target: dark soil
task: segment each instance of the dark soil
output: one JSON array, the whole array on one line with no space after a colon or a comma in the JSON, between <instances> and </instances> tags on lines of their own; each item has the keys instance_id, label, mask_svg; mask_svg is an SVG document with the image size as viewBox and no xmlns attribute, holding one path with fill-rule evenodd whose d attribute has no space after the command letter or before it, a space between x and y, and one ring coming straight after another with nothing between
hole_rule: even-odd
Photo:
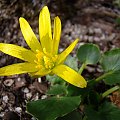
<instances>
[{"instance_id":1,"label":"dark soil","mask_svg":"<svg viewBox=\"0 0 120 120\"><path fill-rule=\"evenodd\" d=\"M60 50L65 48L76 38L80 38L80 43L76 48L80 45L86 43L94 43L100 46L101 52L104 52L111 49L120 47L120 25L115 22L118 17L120 17L120 8L113 4L113 0L83 0L43 0L0 0L0 42L5 43L9 43L14 44L28 48L28 47L24 40L20 30L19 23L19 17L23 17L27 19L36 34L38 35L38 19L39 13L41 9L44 5L48 6L51 13L52 20L57 15L61 18L62 22L62 33L60 45ZM45 99L45 93L49 85L45 78L39 79L30 78L28 74L22 74L24 75L19 75L0 77L0 119L7 120L35 120L31 115L27 114L25 105L27 101L41 99ZM4 54L0 52L0 67L19 62L21 61L10 56ZM89 77L94 73L94 77L98 76L102 72L99 66L88 66L83 73L84 76ZM120 95L115 93L110 98L112 102L119 106L120 106ZM76 49L71 53L74 55L76 51Z\"/></svg>"}]
</instances>

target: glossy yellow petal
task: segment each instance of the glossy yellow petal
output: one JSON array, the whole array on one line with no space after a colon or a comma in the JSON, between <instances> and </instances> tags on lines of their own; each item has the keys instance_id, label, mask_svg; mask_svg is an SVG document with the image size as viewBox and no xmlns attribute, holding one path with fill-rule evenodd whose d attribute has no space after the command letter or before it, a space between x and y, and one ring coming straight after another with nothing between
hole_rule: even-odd
<instances>
[{"instance_id":1,"label":"glossy yellow petal","mask_svg":"<svg viewBox=\"0 0 120 120\"><path fill-rule=\"evenodd\" d=\"M54 22L54 26L53 39L53 52L51 53L56 54L58 54L58 50L59 44L61 33L61 19L60 21L59 17L55 17Z\"/></svg>"},{"instance_id":2,"label":"glossy yellow petal","mask_svg":"<svg viewBox=\"0 0 120 120\"><path fill-rule=\"evenodd\" d=\"M69 67L65 65L58 65L60 66L56 66L52 71L52 72L62 78L66 81L73 85L78 87L83 88L87 86L87 83L83 77L75 71Z\"/></svg>"},{"instance_id":3,"label":"glossy yellow petal","mask_svg":"<svg viewBox=\"0 0 120 120\"><path fill-rule=\"evenodd\" d=\"M36 58L35 54L30 50L28 50L22 47L16 45L10 44L0 43L0 51L1 51L9 55L13 56L22 60L30 62L34 62L34 61Z\"/></svg>"},{"instance_id":4,"label":"glossy yellow petal","mask_svg":"<svg viewBox=\"0 0 120 120\"><path fill-rule=\"evenodd\" d=\"M63 63L64 62L66 58L74 48L78 41L78 39L76 39L73 43L72 42L70 46L67 47L69 48L67 48L59 55L57 64Z\"/></svg>"},{"instance_id":5,"label":"glossy yellow petal","mask_svg":"<svg viewBox=\"0 0 120 120\"><path fill-rule=\"evenodd\" d=\"M42 47L43 48L45 48L47 52L51 52L53 44L52 41L53 43L52 39L51 26L50 14L47 6L43 7L43 8L40 13L39 18L39 29L40 39Z\"/></svg>"},{"instance_id":6,"label":"glossy yellow petal","mask_svg":"<svg viewBox=\"0 0 120 120\"><path fill-rule=\"evenodd\" d=\"M5 76L19 74L25 73L36 72L38 70L35 65L36 64L26 63L17 63L19 64L14 64L10 65L0 68L0 76Z\"/></svg>"},{"instance_id":7,"label":"glossy yellow petal","mask_svg":"<svg viewBox=\"0 0 120 120\"><path fill-rule=\"evenodd\" d=\"M44 69L41 69L37 72L33 75L41 76L44 76L50 73L51 71L52 70L47 70L43 68Z\"/></svg>"},{"instance_id":8,"label":"glossy yellow petal","mask_svg":"<svg viewBox=\"0 0 120 120\"><path fill-rule=\"evenodd\" d=\"M41 50L41 46L39 41L38 40L36 36L32 30L29 24L25 19L21 17L19 20L20 24L20 27L25 40L28 45L31 49L32 51L36 52L36 50Z\"/></svg>"}]
</instances>

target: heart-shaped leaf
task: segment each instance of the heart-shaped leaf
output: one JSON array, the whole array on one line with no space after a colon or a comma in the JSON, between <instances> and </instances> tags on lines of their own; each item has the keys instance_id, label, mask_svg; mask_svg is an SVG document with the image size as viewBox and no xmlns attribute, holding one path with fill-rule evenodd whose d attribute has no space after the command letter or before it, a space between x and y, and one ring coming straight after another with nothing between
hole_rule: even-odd
<instances>
[{"instance_id":1,"label":"heart-shaped leaf","mask_svg":"<svg viewBox=\"0 0 120 120\"><path fill-rule=\"evenodd\" d=\"M104 82L109 85L115 85L116 83L120 83L120 70L118 71L112 72L112 73L108 75L104 78Z\"/></svg>"},{"instance_id":2,"label":"heart-shaped leaf","mask_svg":"<svg viewBox=\"0 0 120 120\"><path fill-rule=\"evenodd\" d=\"M54 120L59 117L61 117L76 109L80 103L81 99L80 100L80 96L75 96L77 97L53 97L46 99L34 101L27 103L27 111L39 120Z\"/></svg>"},{"instance_id":3,"label":"heart-shaped leaf","mask_svg":"<svg viewBox=\"0 0 120 120\"><path fill-rule=\"evenodd\" d=\"M99 106L98 110L94 110L91 106L86 106L85 109L85 113L87 117L87 119L85 120L119 120L120 118L120 109L118 107L111 103L107 102L105 103L100 106Z\"/></svg>"},{"instance_id":4,"label":"heart-shaped leaf","mask_svg":"<svg viewBox=\"0 0 120 120\"><path fill-rule=\"evenodd\" d=\"M72 112L68 114L63 117L56 119L59 120L82 120L82 116L79 111L75 110L76 111L72 111Z\"/></svg>"},{"instance_id":5,"label":"heart-shaped leaf","mask_svg":"<svg viewBox=\"0 0 120 120\"><path fill-rule=\"evenodd\" d=\"M81 46L80 47L78 50L77 55L78 59L82 62L86 64L95 64L99 61L101 54L100 56L100 51L98 46L94 44L86 43L88 44L85 44Z\"/></svg>"},{"instance_id":6,"label":"heart-shaped leaf","mask_svg":"<svg viewBox=\"0 0 120 120\"><path fill-rule=\"evenodd\" d=\"M71 57L73 56L69 55L66 60L65 63L66 65L77 71L78 71L78 61L76 57Z\"/></svg>"},{"instance_id":7,"label":"heart-shaped leaf","mask_svg":"<svg viewBox=\"0 0 120 120\"><path fill-rule=\"evenodd\" d=\"M51 86L49 90L47 92L48 95L62 95L67 93L67 87L64 85L57 84L52 86Z\"/></svg>"},{"instance_id":8,"label":"heart-shaped leaf","mask_svg":"<svg viewBox=\"0 0 120 120\"><path fill-rule=\"evenodd\" d=\"M107 74L104 78L104 81L106 84L113 85L117 83L120 83L120 49L115 49L104 53L102 57L100 62L104 71L109 73L111 74Z\"/></svg>"},{"instance_id":9,"label":"heart-shaped leaf","mask_svg":"<svg viewBox=\"0 0 120 120\"><path fill-rule=\"evenodd\" d=\"M115 71L120 70L120 49L115 49L104 53L100 62L104 71L106 72L111 71Z\"/></svg>"},{"instance_id":10,"label":"heart-shaped leaf","mask_svg":"<svg viewBox=\"0 0 120 120\"><path fill-rule=\"evenodd\" d=\"M100 116L98 111L94 110L91 106L86 106L85 109L86 120L102 120L102 116Z\"/></svg>"}]
</instances>

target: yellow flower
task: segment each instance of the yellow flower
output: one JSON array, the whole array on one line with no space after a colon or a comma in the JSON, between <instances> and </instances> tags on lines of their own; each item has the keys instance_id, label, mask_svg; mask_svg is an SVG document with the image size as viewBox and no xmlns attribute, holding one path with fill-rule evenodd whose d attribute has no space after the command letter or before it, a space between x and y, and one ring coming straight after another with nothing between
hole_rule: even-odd
<instances>
[{"instance_id":1,"label":"yellow flower","mask_svg":"<svg viewBox=\"0 0 120 120\"><path fill-rule=\"evenodd\" d=\"M25 61L26 62L10 65L0 68L0 76L5 76L17 74L28 73L35 75L43 76L47 74L55 74L62 78L66 81L75 86L83 88L86 87L87 83L83 77L75 71L69 67L63 64L66 58L74 48L78 41L78 39L77 39L65 50L62 53L58 54L58 48L60 39L61 31L61 22L59 18L60 17L55 17L54 21L54 25L53 36L52 35L51 27L50 14L48 9L46 5L41 11L40 13L39 20L39 25L40 43L38 40L27 21L23 18L22 17L19 19L20 25L21 30L23 35L26 42L30 48L30 50L24 48L16 45L10 44L0 43L0 51Z\"/></svg>"}]
</instances>

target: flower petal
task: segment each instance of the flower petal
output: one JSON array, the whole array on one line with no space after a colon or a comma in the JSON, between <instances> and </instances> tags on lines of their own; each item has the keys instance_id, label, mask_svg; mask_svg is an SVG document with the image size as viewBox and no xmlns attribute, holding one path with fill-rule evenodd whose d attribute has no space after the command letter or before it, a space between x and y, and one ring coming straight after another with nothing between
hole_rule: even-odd
<instances>
[{"instance_id":1,"label":"flower petal","mask_svg":"<svg viewBox=\"0 0 120 120\"><path fill-rule=\"evenodd\" d=\"M70 53L73 49L77 43L78 41L78 39L76 39L73 43L72 42L70 46L67 47L69 48L67 48L59 55L57 64L63 63L66 58Z\"/></svg>"},{"instance_id":2,"label":"flower petal","mask_svg":"<svg viewBox=\"0 0 120 120\"><path fill-rule=\"evenodd\" d=\"M44 69L41 69L37 72L33 75L41 76L44 76L50 73L51 71L52 70L47 70L43 68Z\"/></svg>"},{"instance_id":3,"label":"flower petal","mask_svg":"<svg viewBox=\"0 0 120 120\"><path fill-rule=\"evenodd\" d=\"M40 39L42 47L43 48L45 48L47 52L51 52L53 44L52 41L53 43L52 39L51 26L50 14L47 6L43 7L43 8L40 13L39 18L39 29Z\"/></svg>"},{"instance_id":4,"label":"flower petal","mask_svg":"<svg viewBox=\"0 0 120 120\"><path fill-rule=\"evenodd\" d=\"M21 17L19 20L20 24L20 27L25 40L28 45L31 49L32 51L36 52L36 50L42 50L41 47L40 43L32 30L29 24L25 19Z\"/></svg>"},{"instance_id":5,"label":"flower petal","mask_svg":"<svg viewBox=\"0 0 120 120\"><path fill-rule=\"evenodd\" d=\"M38 70L35 65L36 64L28 63L24 62L26 63L21 63L9 65L4 67L0 68L0 76L5 76L19 74L25 73L36 72Z\"/></svg>"},{"instance_id":6,"label":"flower petal","mask_svg":"<svg viewBox=\"0 0 120 120\"><path fill-rule=\"evenodd\" d=\"M0 51L1 51L9 55L13 56L22 60L30 62L34 62L34 61L36 58L35 54L30 50L28 50L19 46L11 44L0 43Z\"/></svg>"},{"instance_id":7,"label":"flower petal","mask_svg":"<svg viewBox=\"0 0 120 120\"><path fill-rule=\"evenodd\" d=\"M78 87L83 88L87 86L87 83L83 77L75 71L69 67L65 65L60 65L56 67L52 70L52 72L62 78L66 81L73 85Z\"/></svg>"},{"instance_id":8,"label":"flower petal","mask_svg":"<svg viewBox=\"0 0 120 120\"><path fill-rule=\"evenodd\" d=\"M51 53L56 54L58 54L58 50L59 44L61 33L61 19L60 21L59 17L55 17L54 22L54 26L53 39L53 52Z\"/></svg>"}]
</instances>

